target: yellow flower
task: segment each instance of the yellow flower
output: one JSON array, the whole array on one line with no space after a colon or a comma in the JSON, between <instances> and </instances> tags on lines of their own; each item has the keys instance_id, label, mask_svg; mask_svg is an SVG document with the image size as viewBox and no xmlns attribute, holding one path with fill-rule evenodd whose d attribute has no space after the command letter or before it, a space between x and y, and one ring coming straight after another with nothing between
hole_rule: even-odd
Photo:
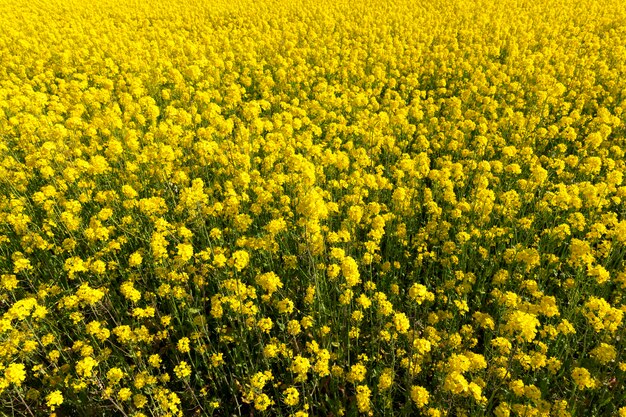
<instances>
[{"instance_id":1,"label":"yellow flower","mask_svg":"<svg viewBox=\"0 0 626 417\"><path fill-rule=\"evenodd\" d=\"M410 394L411 398L418 408L422 408L428 404L430 395L426 389L420 386L412 386Z\"/></svg>"},{"instance_id":2,"label":"yellow flower","mask_svg":"<svg viewBox=\"0 0 626 417\"><path fill-rule=\"evenodd\" d=\"M371 400L370 402L371 391L367 385L358 385L356 388L356 395L357 405L359 412L363 413L368 412L371 408Z\"/></svg>"},{"instance_id":3,"label":"yellow flower","mask_svg":"<svg viewBox=\"0 0 626 417\"><path fill-rule=\"evenodd\" d=\"M613 346L606 343L602 343L590 352L592 357L596 358L598 361L604 365L606 365L616 359L617 355L616 349Z\"/></svg>"},{"instance_id":4,"label":"yellow flower","mask_svg":"<svg viewBox=\"0 0 626 417\"><path fill-rule=\"evenodd\" d=\"M258 372L253 375L251 379L251 385L256 391L260 391L265 387L266 383L274 379L273 375L272 375L271 371L265 371L263 372Z\"/></svg>"},{"instance_id":5,"label":"yellow flower","mask_svg":"<svg viewBox=\"0 0 626 417\"><path fill-rule=\"evenodd\" d=\"M143 408L148 402L148 400L146 396L141 394L135 394L133 397L133 405L139 409Z\"/></svg>"},{"instance_id":6,"label":"yellow flower","mask_svg":"<svg viewBox=\"0 0 626 417\"><path fill-rule=\"evenodd\" d=\"M581 390L586 388L591 389L596 387L596 382L589 372L586 368L577 367L572 370L571 375L573 379L576 384Z\"/></svg>"},{"instance_id":7,"label":"yellow flower","mask_svg":"<svg viewBox=\"0 0 626 417\"><path fill-rule=\"evenodd\" d=\"M4 375L6 382L10 384L14 384L17 386L21 386L23 382L26 378L26 372L24 364L20 363L13 363L6 367L4 371Z\"/></svg>"},{"instance_id":8,"label":"yellow flower","mask_svg":"<svg viewBox=\"0 0 626 417\"><path fill-rule=\"evenodd\" d=\"M235 251L232 255L232 260L234 267L238 270L236 271L241 271L248 265L249 261L249 255L246 251L240 250L239 251Z\"/></svg>"},{"instance_id":9,"label":"yellow flower","mask_svg":"<svg viewBox=\"0 0 626 417\"><path fill-rule=\"evenodd\" d=\"M257 321L257 326L261 331L268 334L273 327L273 322L270 318L264 317L266 318L262 318Z\"/></svg>"},{"instance_id":10,"label":"yellow flower","mask_svg":"<svg viewBox=\"0 0 626 417\"><path fill-rule=\"evenodd\" d=\"M585 309L583 313L597 333L605 330L611 332L615 332L621 325L624 313L622 310L614 308L604 299L593 296L584 304Z\"/></svg>"},{"instance_id":11,"label":"yellow flower","mask_svg":"<svg viewBox=\"0 0 626 417\"><path fill-rule=\"evenodd\" d=\"M535 339L537 331L537 327L540 323L534 314L528 313L518 310L517 310L510 314L510 315L504 328L511 334L517 334L518 339L529 342Z\"/></svg>"},{"instance_id":12,"label":"yellow flower","mask_svg":"<svg viewBox=\"0 0 626 417\"><path fill-rule=\"evenodd\" d=\"M138 318L150 318L155 316L155 309L152 307L141 308L137 307L132 310L132 316Z\"/></svg>"},{"instance_id":13,"label":"yellow flower","mask_svg":"<svg viewBox=\"0 0 626 417\"><path fill-rule=\"evenodd\" d=\"M254 406L256 410L260 411L264 411L275 402L269 398L266 394L262 393L254 397Z\"/></svg>"},{"instance_id":14,"label":"yellow flower","mask_svg":"<svg viewBox=\"0 0 626 417\"><path fill-rule=\"evenodd\" d=\"M301 327L299 322L296 320L290 320L287 325L287 331L290 335L294 336L298 335L301 331Z\"/></svg>"},{"instance_id":15,"label":"yellow flower","mask_svg":"<svg viewBox=\"0 0 626 417\"><path fill-rule=\"evenodd\" d=\"M89 305L93 305L98 302L103 298L105 294L103 290L91 288L88 283L85 283L80 286L76 292L76 296L85 304Z\"/></svg>"},{"instance_id":16,"label":"yellow flower","mask_svg":"<svg viewBox=\"0 0 626 417\"><path fill-rule=\"evenodd\" d=\"M162 361L159 355L157 354L151 354L148 360L149 365L156 368L160 367L160 365Z\"/></svg>"},{"instance_id":17,"label":"yellow flower","mask_svg":"<svg viewBox=\"0 0 626 417\"><path fill-rule=\"evenodd\" d=\"M134 267L141 265L143 260L142 255L138 252L134 252L129 258L129 266Z\"/></svg>"},{"instance_id":18,"label":"yellow flower","mask_svg":"<svg viewBox=\"0 0 626 417\"><path fill-rule=\"evenodd\" d=\"M410 328L410 323L408 317L403 313L395 313L393 319L394 325L399 334L406 334Z\"/></svg>"},{"instance_id":19,"label":"yellow flower","mask_svg":"<svg viewBox=\"0 0 626 417\"><path fill-rule=\"evenodd\" d=\"M98 367L98 363L92 356L88 356L77 362L76 367L76 371L78 375L84 377L88 378L93 376L93 370L97 365Z\"/></svg>"},{"instance_id":20,"label":"yellow flower","mask_svg":"<svg viewBox=\"0 0 626 417\"><path fill-rule=\"evenodd\" d=\"M302 318L300 322L301 326L305 329L308 329L312 327L314 323L314 318L308 315Z\"/></svg>"},{"instance_id":21,"label":"yellow flower","mask_svg":"<svg viewBox=\"0 0 626 417\"><path fill-rule=\"evenodd\" d=\"M217 367L221 365L224 362L223 355L222 353L211 354L211 364L213 367Z\"/></svg>"},{"instance_id":22,"label":"yellow flower","mask_svg":"<svg viewBox=\"0 0 626 417\"><path fill-rule=\"evenodd\" d=\"M141 292L136 289L132 281L127 281L122 283L120 287L120 291L125 298L132 301L134 303L138 302L141 298Z\"/></svg>"},{"instance_id":23,"label":"yellow flower","mask_svg":"<svg viewBox=\"0 0 626 417\"><path fill-rule=\"evenodd\" d=\"M392 368L385 368L381 374L379 378L378 388L380 391L384 391L388 389L392 386L393 382L394 373Z\"/></svg>"},{"instance_id":24,"label":"yellow flower","mask_svg":"<svg viewBox=\"0 0 626 417\"><path fill-rule=\"evenodd\" d=\"M279 347L272 343L269 343L264 347L263 352L264 357L270 359L278 356L279 351L280 352Z\"/></svg>"},{"instance_id":25,"label":"yellow flower","mask_svg":"<svg viewBox=\"0 0 626 417\"><path fill-rule=\"evenodd\" d=\"M194 252L193 250L193 246L189 244L186 244L182 243L178 245L177 246L177 251L178 255L183 262L185 262L189 261L192 257Z\"/></svg>"},{"instance_id":26,"label":"yellow flower","mask_svg":"<svg viewBox=\"0 0 626 417\"><path fill-rule=\"evenodd\" d=\"M177 344L177 349L182 353L187 353L191 350L189 345L190 341L188 337L184 337L180 339L179 340Z\"/></svg>"},{"instance_id":27,"label":"yellow flower","mask_svg":"<svg viewBox=\"0 0 626 417\"><path fill-rule=\"evenodd\" d=\"M132 395L132 391L128 388L122 388L118 391L118 395L117 395L120 401L127 401Z\"/></svg>"},{"instance_id":28,"label":"yellow flower","mask_svg":"<svg viewBox=\"0 0 626 417\"><path fill-rule=\"evenodd\" d=\"M191 368L187 363L186 361L181 361L174 369L174 373L178 378L183 379L191 375Z\"/></svg>"},{"instance_id":29,"label":"yellow flower","mask_svg":"<svg viewBox=\"0 0 626 417\"><path fill-rule=\"evenodd\" d=\"M469 387L469 384L463 375L457 371L453 371L447 375L445 379L443 388L448 391L452 392L454 394L460 394L468 391Z\"/></svg>"},{"instance_id":30,"label":"yellow flower","mask_svg":"<svg viewBox=\"0 0 626 417\"><path fill-rule=\"evenodd\" d=\"M510 408L507 403L500 403L495 409L493 414L497 417L510 417L511 413L511 412Z\"/></svg>"},{"instance_id":31,"label":"yellow flower","mask_svg":"<svg viewBox=\"0 0 626 417\"><path fill-rule=\"evenodd\" d=\"M124 374L122 370L118 368L111 368L107 373L107 378L112 385L117 384L124 376Z\"/></svg>"},{"instance_id":32,"label":"yellow flower","mask_svg":"<svg viewBox=\"0 0 626 417\"><path fill-rule=\"evenodd\" d=\"M256 283L260 286L270 295L279 289L283 287L283 284L278 276L273 272L269 272L262 274L258 275L255 279Z\"/></svg>"},{"instance_id":33,"label":"yellow flower","mask_svg":"<svg viewBox=\"0 0 626 417\"><path fill-rule=\"evenodd\" d=\"M290 370L296 374L297 374L297 380L302 381L306 380L306 376L311 366L310 361L306 358L298 355L293 359Z\"/></svg>"},{"instance_id":34,"label":"yellow flower","mask_svg":"<svg viewBox=\"0 0 626 417\"><path fill-rule=\"evenodd\" d=\"M58 406L62 404L64 400L62 393L58 390L55 390L46 396L46 403L49 408L53 411L55 410L56 406Z\"/></svg>"},{"instance_id":35,"label":"yellow flower","mask_svg":"<svg viewBox=\"0 0 626 417\"><path fill-rule=\"evenodd\" d=\"M292 387L288 388L283 391L284 401L286 405L290 406L294 406L298 404L299 400L299 393L297 389Z\"/></svg>"},{"instance_id":36,"label":"yellow flower","mask_svg":"<svg viewBox=\"0 0 626 417\"><path fill-rule=\"evenodd\" d=\"M18 281L16 275L10 274L4 274L2 275L1 276L1 281L0 281L3 288L9 291L11 291L18 287Z\"/></svg>"},{"instance_id":37,"label":"yellow flower","mask_svg":"<svg viewBox=\"0 0 626 417\"><path fill-rule=\"evenodd\" d=\"M347 376L347 381L355 383L362 382L365 378L367 372L367 368L361 363L357 363L357 364L351 366L350 371Z\"/></svg>"},{"instance_id":38,"label":"yellow flower","mask_svg":"<svg viewBox=\"0 0 626 417\"><path fill-rule=\"evenodd\" d=\"M292 313L294 309L294 305L293 301L287 298L277 302L276 305L280 314L288 314Z\"/></svg>"},{"instance_id":39,"label":"yellow flower","mask_svg":"<svg viewBox=\"0 0 626 417\"><path fill-rule=\"evenodd\" d=\"M419 284L413 284L409 289L408 293L410 298L415 301L419 306L425 301L434 301L434 294L428 291L426 286Z\"/></svg>"},{"instance_id":40,"label":"yellow flower","mask_svg":"<svg viewBox=\"0 0 626 417\"><path fill-rule=\"evenodd\" d=\"M356 261L351 257L347 256L342 259L341 264L341 270L348 286L348 287L352 287L356 285L361 282L360 275Z\"/></svg>"}]
</instances>

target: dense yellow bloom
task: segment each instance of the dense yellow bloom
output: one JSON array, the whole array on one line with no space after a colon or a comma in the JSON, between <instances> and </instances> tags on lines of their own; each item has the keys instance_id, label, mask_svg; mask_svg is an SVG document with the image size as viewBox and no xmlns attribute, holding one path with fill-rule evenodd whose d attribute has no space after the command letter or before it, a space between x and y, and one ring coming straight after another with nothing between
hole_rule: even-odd
<instances>
[{"instance_id":1,"label":"dense yellow bloom","mask_svg":"<svg viewBox=\"0 0 626 417\"><path fill-rule=\"evenodd\" d=\"M24 364L20 363L15 363L9 365L4 371L4 377L7 383L12 384L19 386L23 383L26 378L26 372Z\"/></svg>"},{"instance_id":2,"label":"dense yellow bloom","mask_svg":"<svg viewBox=\"0 0 626 417\"><path fill-rule=\"evenodd\" d=\"M121 401L126 401L130 399L132 395L132 391L128 388L122 388L118 391L117 398Z\"/></svg>"},{"instance_id":3,"label":"dense yellow bloom","mask_svg":"<svg viewBox=\"0 0 626 417\"><path fill-rule=\"evenodd\" d=\"M16 275L10 274L4 274L0 276L0 281L3 288L9 291L11 291L18 287L18 281Z\"/></svg>"},{"instance_id":4,"label":"dense yellow bloom","mask_svg":"<svg viewBox=\"0 0 626 417\"><path fill-rule=\"evenodd\" d=\"M230 415L252 412L268 415L395 415L416 406L423 415L567 416L572 409L599 415L624 414L620 397L626 285L623 257L626 241L625 45L626 2L619 0L502 0L362 1L132 1L6 0L0 6L0 248L0 407L6 415L64 409L80 414L114 413L137 417L176 417L191 413Z\"/></svg>"},{"instance_id":5,"label":"dense yellow bloom","mask_svg":"<svg viewBox=\"0 0 626 417\"><path fill-rule=\"evenodd\" d=\"M126 298L136 303L137 302L141 299L141 292L137 290L134 286L133 282L127 281L128 282L124 282L120 287L120 290L122 294Z\"/></svg>"},{"instance_id":6,"label":"dense yellow bloom","mask_svg":"<svg viewBox=\"0 0 626 417\"><path fill-rule=\"evenodd\" d=\"M88 305L92 305L100 301L104 297L105 293L99 289L91 288L88 283L85 283L80 286L76 292L76 296L83 302Z\"/></svg>"},{"instance_id":7,"label":"dense yellow bloom","mask_svg":"<svg viewBox=\"0 0 626 417\"><path fill-rule=\"evenodd\" d=\"M421 304L425 301L434 301L434 294L427 290L426 286L419 284L413 284L409 290L409 295L413 300L419 304Z\"/></svg>"},{"instance_id":8,"label":"dense yellow bloom","mask_svg":"<svg viewBox=\"0 0 626 417\"><path fill-rule=\"evenodd\" d=\"M272 401L269 396L263 393L261 393L255 397L254 403L255 409L259 410L260 411L265 411L270 405L274 404L274 403L273 399Z\"/></svg>"},{"instance_id":9,"label":"dense yellow bloom","mask_svg":"<svg viewBox=\"0 0 626 417\"><path fill-rule=\"evenodd\" d=\"M507 331L513 334L516 334L519 339L529 342L535 338L537 330L537 326L539 326L539 322L535 315L518 310L515 310L509 317L505 327Z\"/></svg>"},{"instance_id":10,"label":"dense yellow bloom","mask_svg":"<svg viewBox=\"0 0 626 417\"><path fill-rule=\"evenodd\" d=\"M351 257L347 256L342 259L341 264L341 270L344 277L349 288L356 285L361 282L360 274L358 268L356 261Z\"/></svg>"},{"instance_id":11,"label":"dense yellow bloom","mask_svg":"<svg viewBox=\"0 0 626 417\"><path fill-rule=\"evenodd\" d=\"M56 406L58 406L62 404L64 399L62 394L60 390L55 390L46 396L46 405L53 411L55 410Z\"/></svg>"},{"instance_id":12,"label":"dense yellow bloom","mask_svg":"<svg viewBox=\"0 0 626 417\"><path fill-rule=\"evenodd\" d=\"M177 343L177 349L182 353L187 353L191 350L189 345L190 341L188 337L184 337L180 339L179 339Z\"/></svg>"},{"instance_id":13,"label":"dense yellow bloom","mask_svg":"<svg viewBox=\"0 0 626 417\"><path fill-rule=\"evenodd\" d=\"M296 320L290 320L287 325L287 331L290 335L294 336L298 335L301 331L301 327L300 323Z\"/></svg>"},{"instance_id":14,"label":"dense yellow bloom","mask_svg":"<svg viewBox=\"0 0 626 417\"><path fill-rule=\"evenodd\" d=\"M88 378L94 375L93 369L99 364L92 356L88 356L77 362L76 367L76 371L78 374L80 376Z\"/></svg>"},{"instance_id":15,"label":"dense yellow bloom","mask_svg":"<svg viewBox=\"0 0 626 417\"><path fill-rule=\"evenodd\" d=\"M285 405L286 404L290 406L294 406L298 404L299 400L299 394L298 390L292 387L288 388L283 391Z\"/></svg>"},{"instance_id":16,"label":"dense yellow bloom","mask_svg":"<svg viewBox=\"0 0 626 417\"><path fill-rule=\"evenodd\" d=\"M139 409L144 408L148 402L148 401L147 397L141 394L136 394L134 395L133 396L133 405Z\"/></svg>"},{"instance_id":17,"label":"dense yellow bloom","mask_svg":"<svg viewBox=\"0 0 626 417\"><path fill-rule=\"evenodd\" d=\"M153 354L152 356L151 354L148 360L148 361L151 366L157 368L159 367L162 361L158 354Z\"/></svg>"},{"instance_id":18,"label":"dense yellow bloom","mask_svg":"<svg viewBox=\"0 0 626 417\"><path fill-rule=\"evenodd\" d=\"M597 297L591 297L585 304L585 310L584 314L593 328L598 332L605 330L611 332L615 332L621 325L624 313L624 311L612 307L605 299Z\"/></svg>"},{"instance_id":19,"label":"dense yellow bloom","mask_svg":"<svg viewBox=\"0 0 626 417\"><path fill-rule=\"evenodd\" d=\"M182 361L174 368L174 372L177 377L181 379L188 377L191 373L191 368L187 363L186 361Z\"/></svg>"},{"instance_id":20,"label":"dense yellow bloom","mask_svg":"<svg viewBox=\"0 0 626 417\"><path fill-rule=\"evenodd\" d=\"M408 317L403 313L395 313L393 317L393 319L394 325L399 334L403 334L407 333L410 327L410 323Z\"/></svg>"},{"instance_id":21,"label":"dense yellow bloom","mask_svg":"<svg viewBox=\"0 0 626 417\"><path fill-rule=\"evenodd\" d=\"M107 373L107 377L108 381L112 384L117 384L124 376L124 374L122 370L118 368L111 368Z\"/></svg>"},{"instance_id":22,"label":"dense yellow bloom","mask_svg":"<svg viewBox=\"0 0 626 417\"><path fill-rule=\"evenodd\" d=\"M393 382L393 371L391 368L387 368L385 369L384 369L379 378L378 388L380 391L384 391L388 389L392 386Z\"/></svg>"},{"instance_id":23,"label":"dense yellow bloom","mask_svg":"<svg viewBox=\"0 0 626 417\"><path fill-rule=\"evenodd\" d=\"M443 387L445 390L449 391L454 394L461 394L467 392L469 388L469 383L462 374L457 371L453 371L446 376Z\"/></svg>"},{"instance_id":24,"label":"dense yellow bloom","mask_svg":"<svg viewBox=\"0 0 626 417\"><path fill-rule=\"evenodd\" d=\"M132 315L133 317L142 318L149 318L154 317L155 313L155 309L152 307L141 308L137 307L132 310Z\"/></svg>"},{"instance_id":25,"label":"dense yellow bloom","mask_svg":"<svg viewBox=\"0 0 626 417\"><path fill-rule=\"evenodd\" d=\"M273 327L273 323L271 319L269 318L262 318L257 321L257 325L260 330L266 333L270 333L269 332Z\"/></svg>"},{"instance_id":26,"label":"dense yellow bloom","mask_svg":"<svg viewBox=\"0 0 626 417\"><path fill-rule=\"evenodd\" d=\"M367 369L362 363L358 363L351 366L349 373L347 375L347 380L351 382L356 383L364 381L367 373Z\"/></svg>"},{"instance_id":27,"label":"dense yellow bloom","mask_svg":"<svg viewBox=\"0 0 626 417\"><path fill-rule=\"evenodd\" d=\"M256 283L264 289L270 295L279 289L282 288L283 284L278 276L273 272L269 272L262 274L258 275L255 279Z\"/></svg>"},{"instance_id":28,"label":"dense yellow bloom","mask_svg":"<svg viewBox=\"0 0 626 417\"><path fill-rule=\"evenodd\" d=\"M255 373L251 379L251 386L258 391L262 390L266 384L274 378L271 372L272 371L265 371L263 372L259 372Z\"/></svg>"},{"instance_id":29,"label":"dense yellow bloom","mask_svg":"<svg viewBox=\"0 0 626 417\"><path fill-rule=\"evenodd\" d=\"M613 346L606 343L602 343L594 349L589 353L600 362L605 365L615 360L617 356L616 350Z\"/></svg>"},{"instance_id":30,"label":"dense yellow bloom","mask_svg":"<svg viewBox=\"0 0 626 417\"><path fill-rule=\"evenodd\" d=\"M371 408L371 400L370 402L371 391L367 385L358 385L356 388L356 397L357 405L359 412L363 413L368 412Z\"/></svg>"},{"instance_id":31,"label":"dense yellow bloom","mask_svg":"<svg viewBox=\"0 0 626 417\"><path fill-rule=\"evenodd\" d=\"M133 267L141 265L143 258L141 254L137 252L134 252L129 258L129 266Z\"/></svg>"},{"instance_id":32,"label":"dense yellow bloom","mask_svg":"<svg viewBox=\"0 0 626 417\"><path fill-rule=\"evenodd\" d=\"M590 389L596 387L596 382L587 369L578 367L573 369L571 374L572 378L578 387L581 389L589 388Z\"/></svg>"},{"instance_id":33,"label":"dense yellow bloom","mask_svg":"<svg viewBox=\"0 0 626 417\"><path fill-rule=\"evenodd\" d=\"M420 386L412 386L410 394L411 398L418 408L422 408L429 403L429 392L424 388Z\"/></svg>"},{"instance_id":34,"label":"dense yellow bloom","mask_svg":"<svg viewBox=\"0 0 626 417\"><path fill-rule=\"evenodd\" d=\"M310 360L306 358L299 355L297 355L293 360L290 370L297 375L297 380L305 380L308 372L311 366Z\"/></svg>"},{"instance_id":35,"label":"dense yellow bloom","mask_svg":"<svg viewBox=\"0 0 626 417\"><path fill-rule=\"evenodd\" d=\"M190 260L193 255L193 246L189 244L179 244L177 247L177 253L181 260L185 262Z\"/></svg>"},{"instance_id":36,"label":"dense yellow bloom","mask_svg":"<svg viewBox=\"0 0 626 417\"><path fill-rule=\"evenodd\" d=\"M240 271L244 269L248 264L249 260L249 254L245 251L237 251L233 253L232 258L233 264L238 271Z\"/></svg>"}]
</instances>

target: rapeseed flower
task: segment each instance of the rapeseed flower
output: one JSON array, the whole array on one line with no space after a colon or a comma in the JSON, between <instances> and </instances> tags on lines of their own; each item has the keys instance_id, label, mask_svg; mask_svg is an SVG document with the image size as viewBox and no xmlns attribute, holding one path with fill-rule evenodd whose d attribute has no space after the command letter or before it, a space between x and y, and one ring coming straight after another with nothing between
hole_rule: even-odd
<instances>
[{"instance_id":1,"label":"rapeseed flower","mask_svg":"<svg viewBox=\"0 0 626 417\"><path fill-rule=\"evenodd\" d=\"M251 411L275 416L409 414L417 407L423 415L565 415L582 410L591 415L620 415L625 405L618 393L626 365L621 359L625 306L624 123L626 80L623 76L626 6L621 0L564 0L529 3L521 0L397 1L355 3L327 1L162 2L103 0L96 6L85 1L10 0L2 4L0 46L4 72L0 88L0 348L0 408L9 414L116 409L120 415L170 417L193 412L228 415Z\"/></svg>"}]
</instances>

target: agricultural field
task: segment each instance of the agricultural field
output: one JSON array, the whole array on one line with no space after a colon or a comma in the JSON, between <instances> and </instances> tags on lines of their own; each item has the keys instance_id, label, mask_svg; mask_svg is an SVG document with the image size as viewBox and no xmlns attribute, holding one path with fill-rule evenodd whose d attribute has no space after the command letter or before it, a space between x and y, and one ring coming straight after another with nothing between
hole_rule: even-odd
<instances>
[{"instance_id":1,"label":"agricultural field","mask_svg":"<svg viewBox=\"0 0 626 417\"><path fill-rule=\"evenodd\" d=\"M325 417L356 416L626 417L626 115L626 3L621 0L167 0L0 0L0 416L113 416L138 417L233 416Z\"/></svg>"}]
</instances>

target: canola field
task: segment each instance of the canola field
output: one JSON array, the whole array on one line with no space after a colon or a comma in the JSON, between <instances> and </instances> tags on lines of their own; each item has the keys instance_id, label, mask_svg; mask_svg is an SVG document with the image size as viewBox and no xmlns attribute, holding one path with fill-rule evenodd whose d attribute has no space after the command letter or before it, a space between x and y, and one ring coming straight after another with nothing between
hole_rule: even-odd
<instances>
[{"instance_id":1,"label":"canola field","mask_svg":"<svg viewBox=\"0 0 626 417\"><path fill-rule=\"evenodd\" d=\"M129 0L0 0L0 416L290 416L420 416L437 417L626 416L626 183L626 3L620 0L256 0Z\"/></svg>"}]
</instances>

